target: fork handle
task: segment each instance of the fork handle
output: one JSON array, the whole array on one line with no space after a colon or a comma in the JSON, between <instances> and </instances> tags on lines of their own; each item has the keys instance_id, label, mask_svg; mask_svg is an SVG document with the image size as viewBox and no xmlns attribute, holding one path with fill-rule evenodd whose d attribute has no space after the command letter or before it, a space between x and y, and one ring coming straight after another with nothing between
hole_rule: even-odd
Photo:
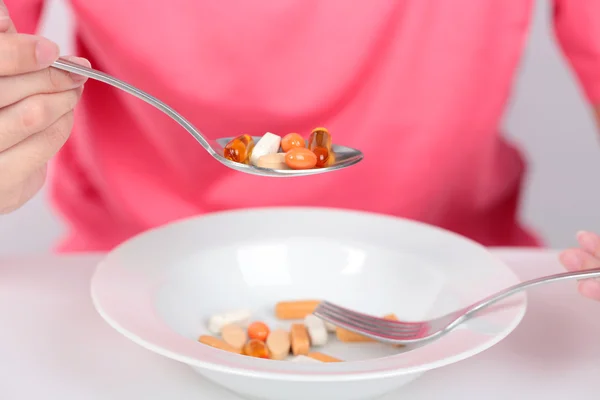
<instances>
[{"instance_id":1,"label":"fork handle","mask_svg":"<svg viewBox=\"0 0 600 400\"><path fill-rule=\"evenodd\" d=\"M464 314L462 320L468 319L476 313L510 296L535 286L566 280L576 279L576 280L600 277L600 269L590 269L581 271L556 274L538 278L526 281L507 288L495 294L485 298L463 310Z\"/></svg>"},{"instance_id":2,"label":"fork handle","mask_svg":"<svg viewBox=\"0 0 600 400\"><path fill-rule=\"evenodd\" d=\"M99 81L124 91L153 106L172 118L197 140L212 156L215 153L206 138L188 121L180 114L172 108L155 97L127 83L100 71L90 68L88 68L61 58L60 58L52 64L54 68L77 74L92 79Z\"/></svg>"}]
</instances>

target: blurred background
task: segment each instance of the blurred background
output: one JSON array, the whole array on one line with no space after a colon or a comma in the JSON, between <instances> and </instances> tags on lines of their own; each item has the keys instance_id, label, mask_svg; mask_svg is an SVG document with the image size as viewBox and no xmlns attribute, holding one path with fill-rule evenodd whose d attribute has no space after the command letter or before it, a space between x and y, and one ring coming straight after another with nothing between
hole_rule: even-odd
<instances>
[{"instance_id":1,"label":"blurred background","mask_svg":"<svg viewBox=\"0 0 600 400\"><path fill-rule=\"evenodd\" d=\"M525 152L529 161L528 182L521 211L524 220L540 232L549 247L560 248L573 245L575 232L580 229L600 231L600 137L593 120L590 108L586 103L572 73L554 42L550 13L550 0L538 0L534 21L518 78L513 93L511 103L503 122L504 130ZM43 190L35 199L13 214L0 217L0 254L46 253L63 231L60 220L53 215L46 202ZM42 30L43 34L60 44L64 54L70 54L72 47L70 38L71 22L68 8L63 0L51 0L46 10Z\"/></svg>"}]
</instances>

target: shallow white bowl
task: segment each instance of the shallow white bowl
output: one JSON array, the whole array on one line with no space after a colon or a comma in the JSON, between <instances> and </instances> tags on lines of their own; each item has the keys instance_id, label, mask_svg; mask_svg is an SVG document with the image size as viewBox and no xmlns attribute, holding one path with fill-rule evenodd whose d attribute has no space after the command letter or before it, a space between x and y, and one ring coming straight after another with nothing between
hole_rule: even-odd
<instances>
[{"instance_id":1,"label":"shallow white bowl","mask_svg":"<svg viewBox=\"0 0 600 400\"><path fill-rule=\"evenodd\" d=\"M282 400L352 400L377 398L411 381L426 371L451 364L481 352L503 339L518 325L525 312L525 296L512 297L496 312L475 319L434 343L408 351L379 344L344 344L332 339L321 351L343 359L343 363L305 364L258 359L224 352L198 343L195 338L206 333L206 321L212 314L234 309L249 308L255 311L255 318L275 326L289 326L288 322L274 320L273 307L278 300L325 299L375 315L394 313L402 320L418 320L441 315L519 281L510 269L479 245L458 235L420 223L374 214L326 209L298 208L271 208L219 213L174 223L133 238L111 252L99 265L92 282L92 297L97 310L112 327L133 341L150 350L189 365L205 377L247 398Z\"/></svg>"}]
</instances>

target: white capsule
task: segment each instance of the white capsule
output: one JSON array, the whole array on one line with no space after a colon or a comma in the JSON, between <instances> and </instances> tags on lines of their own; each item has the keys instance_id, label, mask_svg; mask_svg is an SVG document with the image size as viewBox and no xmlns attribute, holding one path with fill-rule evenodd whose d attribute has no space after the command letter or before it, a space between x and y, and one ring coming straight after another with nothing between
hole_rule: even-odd
<instances>
[{"instance_id":1,"label":"white capsule","mask_svg":"<svg viewBox=\"0 0 600 400\"><path fill-rule=\"evenodd\" d=\"M308 332L312 346L322 346L326 344L328 340L328 333L324 321L317 317L312 314L310 314L305 317L304 324Z\"/></svg>"},{"instance_id":2,"label":"white capsule","mask_svg":"<svg viewBox=\"0 0 600 400\"><path fill-rule=\"evenodd\" d=\"M262 137L255 145L250 158L250 163L255 166L260 157L270 154L277 153L279 149L281 141L281 137L273 133L267 132Z\"/></svg>"},{"instance_id":3,"label":"white capsule","mask_svg":"<svg viewBox=\"0 0 600 400\"><path fill-rule=\"evenodd\" d=\"M293 357L290 362L312 363L322 363L322 362L313 358L307 356L301 355L300 355Z\"/></svg>"},{"instance_id":4,"label":"white capsule","mask_svg":"<svg viewBox=\"0 0 600 400\"><path fill-rule=\"evenodd\" d=\"M223 327L230 324L234 324L238 325L242 327L247 327L250 321L251 315L251 311L243 309L213 315L209 318L208 325L208 329L211 333L216 335L220 335Z\"/></svg>"}]
</instances>

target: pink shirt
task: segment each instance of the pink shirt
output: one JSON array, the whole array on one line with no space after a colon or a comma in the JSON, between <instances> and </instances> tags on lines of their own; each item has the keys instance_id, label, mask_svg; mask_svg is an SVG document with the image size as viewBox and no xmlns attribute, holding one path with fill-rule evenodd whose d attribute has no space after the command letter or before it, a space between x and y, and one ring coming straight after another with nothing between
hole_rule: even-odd
<instances>
[{"instance_id":1,"label":"pink shirt","mask_svg":"<svg viewBox=\"0 0 600 400\"><path fill-rule=\"evenodd\" d=\"M157 3L144 0L72 0L77 22L77 52L101 70L130 82L174 106L210 137L298 132L305 134L318 125L329 128L336 142L363 150L366 158L359 165L341 172L296 179L272 179L250 176L230 170L211 159L194 139L164 115L139 100L100 83L89 81L78 112L74 134L56 159L50 184L51 200L70 228L59 250L105 250L141 231L176 219L219 210L260 206L307 205L366 210L417 219L461 233L486 245L535 245L538 241L522 227L517 218L524 163L516 148L502 139L498 129L522 55L532 15L533 0L261 0L175 0ZM559 39L590 100L600 103L600 0L555 0L555 24ZM41 0L6 0L20 31L34 31ZM315 230L327 229L315 221Z\"/></svg>"}]
</instances>

